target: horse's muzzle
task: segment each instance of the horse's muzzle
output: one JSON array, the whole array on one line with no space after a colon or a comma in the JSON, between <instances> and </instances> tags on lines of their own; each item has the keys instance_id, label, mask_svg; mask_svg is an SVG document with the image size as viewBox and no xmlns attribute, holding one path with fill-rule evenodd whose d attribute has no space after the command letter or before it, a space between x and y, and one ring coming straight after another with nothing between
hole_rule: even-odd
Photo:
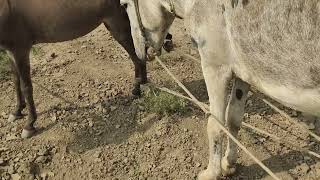
<instances>
[{"instance_id":1,"label":"horse's muzzle","mask_svg":"<svg viewBox=\"0 0 320 180\"><path fill-rule=\"evenodd\" d=\"M161 50L158 51L156 50L152 47L148 47L146 51L147 53L147 61L153 61L154 60L156 56L160 56L161 54Z\"/></svg>"}]
</instances>

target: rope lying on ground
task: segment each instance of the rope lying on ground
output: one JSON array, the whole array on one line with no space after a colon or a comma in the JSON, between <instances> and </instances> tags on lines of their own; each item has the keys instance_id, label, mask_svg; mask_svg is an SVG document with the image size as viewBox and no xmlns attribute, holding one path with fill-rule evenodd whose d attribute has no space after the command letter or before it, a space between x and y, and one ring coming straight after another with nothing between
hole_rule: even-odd
<instances>
[{"instance_id":1,"label":"rope lying on ground","mask_svg":"<svg viewBox=\"0 0 320 180\"><path fill-rule=\"evenodd\" d=\"M302 152L313 156L320 159L320 155L316 153L305 148L303 148L288 141L285 142L280 138L265 131L257 128L253 126L251 126L251 125L244 122L243 121L242 125L259 133L267 136L271 138L275 141L281 144L287 145L292 147L296 148Z\"/></svg>"},{"instance_id":2,"label":"rope lying on ground","mask_svg":"<svg viewBox=\"0 0 320 180\"><path fill-rule=\"evenodd\" d=\"M273 109L286 118L292 123L298 126L304 131L316 139L316 140L320 142L320 137L318 136L314 133L306 128L298 122L297 122L291 118L288 114L278 108L270 102L265 99L262 99L264 103L265 103L271 107Z\"/></svg>"},{"instance_id":3,"label":"rope lying on ground","mask_svg":"<svg viewBox=\"0 0 320 180\"><path fill-rule=\"evenodd\" d=\"M226 134L246 153L263 169L273 178L277 180L280 180L275 174L258 159L244 146L230 133L228 131L221 123L212 113L211 116L216 122L220 129ZM196 99L188 89L177 79L165 65L158 57L155 57L156 60L166 71L175 81L191 98L195 104L197 104L202 110L206 110L205 112L208 112L204 106L203 103L202 103Z\"/></svg>"},{"instance_id":4,"label":"rope lying on ground","mask_svg":"<svg viewBox=\"0 0 320 180\"><path fill-rule=\"evenodd\" d=\"M251 125L244 122L242 122L242 125L247 128L251 129L256 132L260 134L264 135L271 138L275 141L281 144L282 144L293 147L300 150L302 152L313 156L320 159L320 155L315 152L309 150L305 148L303 148L288 141L282 141L282 139L265 131L255 127ZM155 87L158 89L171 94L188 100L194 103L196 102L194 100L179 93L165 88ZM205 108L206 109L202 109L207 115L209 112L209 106L206 104L202 103Z\"/></svg>"}]
</instances>

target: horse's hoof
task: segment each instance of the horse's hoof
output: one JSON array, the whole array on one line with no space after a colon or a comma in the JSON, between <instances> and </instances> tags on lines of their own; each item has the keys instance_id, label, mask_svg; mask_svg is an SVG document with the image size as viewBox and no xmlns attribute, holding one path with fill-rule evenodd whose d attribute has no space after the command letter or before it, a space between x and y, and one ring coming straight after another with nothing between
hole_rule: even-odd
<instances>
[{"instance_id":1,"label":"horse's hoof","mask_svg":"<svg viewBox=\"0 0 320 180\"><path fill-rule=\"evenodd\" d=\"M236 170L236 169L235 165L230 165L228 162L227 158L224 157L221 162L222 174L224 176L230 176L234 174L235 174Z\"/></svg>"},{"instance_id":2,"label":"horse's hoof","mask_svg":"<svg viewBox=\"0 0 320 180\"><path fill-rule=\"evenodd\" d=\"M10 114L8 118L8 122L13 122L19 119L23 118L23 116L19 116L12 114Z\"/></svg>"},{"instance_id":3,"label":"horse's hoof","mask_svg":"<svg viewBox=\"0 0 320 180\"><path fill-rule=\"evenodd\" d=\"M205 170L199 173L198 178L198 180L220 180L220 173L216 173L212 171L209 171L208 169L206 170Z\"/></svg>"},{"instance_id":4,"label":"horse's hoof","mask_svg":"<svg viewBox=\"0 0 320 180\"><path fill-rule=\"evenodd\" d=\"M142 81L141 79L140 85L143 85L148 83L148 79L146 78L142 78Z\"/></svg>"},{"instance_id":5,"label":"horse's hoof","mask_svg":"<svg viewBox=\"0 0 320 180\"><path fill-rule=\"evenodd\" d=\"M139 96L141 96L141 92L140 88L138 88L140 89L136 88L132 90L132 94L135 96L141 97Z\"/></svg>"},{"instance_id":6,"label":"horse's hoof","mask_svg":"<svg viewBox=\"0 0 320 180\"><path fill-rule=\"evenodd\" d=\"M169 53L170 52L174 49L174 46L172 40L166 40L163 46L163 49Z\"/></svg>"},{"instance_id":7,"label":"horse's hoof","mask_svg":"<svg viewBox=\"0 0 320 180\"><path fill-rule=\"evenodd\" d=\"M25 138L24 139L32 137L35 133L37 131L34 129L30 130L24 129L23 130L21 134L21 138Z\"/></svg>"}]
</instances>

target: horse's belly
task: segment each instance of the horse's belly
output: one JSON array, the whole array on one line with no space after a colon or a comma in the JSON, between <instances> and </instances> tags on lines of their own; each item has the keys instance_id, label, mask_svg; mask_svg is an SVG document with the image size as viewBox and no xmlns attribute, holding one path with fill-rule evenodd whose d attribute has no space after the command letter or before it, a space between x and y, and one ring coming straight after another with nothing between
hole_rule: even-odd
<instances>
[{"instance_id":1,"label":"horse's belly","mask_svg":"<svg viewBox=\"0 0 320 180\"><path fill-rule=\"evenodd\" d=\"M314 89L302 89L298 87L281 86L273 84L271 84L267 82L262 82L258 88L257 86L257 88L275 100L285 105L294 109L314 115L320 117L320 88Z\"/></svg>"},{"instance_id":2,"label":"horse's belly","mask_svg":"<svg viewBox=\"0 0 320 180\"><path fill-rule=\"evenodd\" d=\"M35 39L34 39L36 43L50 43L66 41L74 39L85 35L89 33L101 24L101 21L93 21L96 23L90 23L90 24L85 22L81 24L78 23L73 25L72 24L68 25L60 26L54 26L48 27L44 29L38 29L37 31L33 31L35 32Z\"/></svg>"}]
</instances>

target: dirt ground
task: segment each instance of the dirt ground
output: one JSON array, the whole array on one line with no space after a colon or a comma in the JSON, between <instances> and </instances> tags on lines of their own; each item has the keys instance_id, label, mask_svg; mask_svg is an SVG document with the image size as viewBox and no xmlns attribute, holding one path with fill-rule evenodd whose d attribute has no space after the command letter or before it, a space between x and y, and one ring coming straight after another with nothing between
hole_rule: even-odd
<instances>
[{"instance_id":1,"label":"dirt ground","mask_svg":"<svg viewBox=\"0 0 320 180\"><path fill-rule=\"evenodd\" d=\"M176 179L181 180L196 179L198 172L206 168L208 152L205 116L200 110L190 104L187 113L164 116L146 112L144 107L130 95L133 79L133 66L125 51L119 46L102 26L98 29L84 37L68 42L52 44L40 44L41 51L32 56L32 69L34 88L34 96L39 116L36 125L40 133L29 139L23 139L19 137L26 118L11 123L6 120L15 105L15 95L12 81L1 81L0 88L0 179L26 180L33 179L97 180L162 179ZM249 129L241 128L239 140L282 179L320 179L320 160L273 141L269 138L255 133ZM262 101L251 95L247 103L244 121L288 141L320 153L320 144L302 132L299 128L264 105ZM195 95L202 101L207 102L206 90L199 64L176 53L172 52L163 56L165 62L170 68ZM226 179L272 179L266 173L243 152L239 150L238 170L237 174ZM198 57L197 51L192 47L190 40L185 32L181 21L177 21L172 29L174 44L178 50ZM177 87L155 61L148 64L149 80L158 85L173 88ZM295 119L300 113L288 110Z\"/></svg>"}]
</instances>

